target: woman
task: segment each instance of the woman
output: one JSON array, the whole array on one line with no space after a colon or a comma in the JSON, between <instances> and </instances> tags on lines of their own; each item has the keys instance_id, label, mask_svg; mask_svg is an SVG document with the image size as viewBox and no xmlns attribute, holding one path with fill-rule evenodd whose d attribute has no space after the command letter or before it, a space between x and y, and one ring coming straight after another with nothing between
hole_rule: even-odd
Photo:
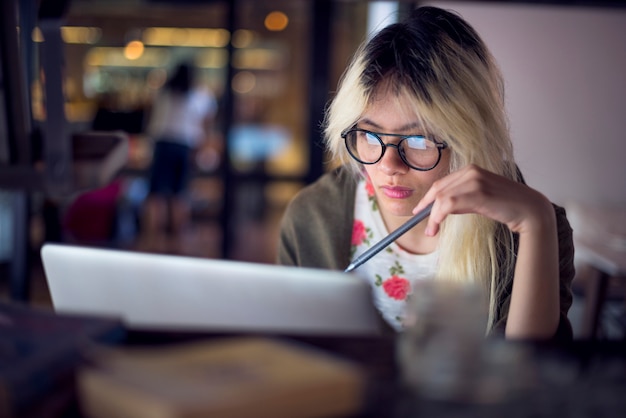
<instances>
[{"instance_id":1,"label":"woman","mask_svg":"<svg viewBox=\"0 0 626 418\"><path fill-rule=\"evenodd\" d=\"M187 224L190 216L190 210L186 196L192 168L192 154L208 136L210 127L217 110L217 103L212 93L207 89L194 85L194 69L192 65L182 62L175 69L163 89L155 100L147 130L148 134L155 140L149 180L149 192L145 209L145 227L148 240L153 240L155 234L163 232L164 228L174 234L180 233Z\"/></svg>"},{"instance_id":2,"label":"woman","mask_svg":"<svg viewBox=\"0 0 626 418\"><path fill-rule=\"evenodd\" d=\"M325 138L327 149L340 166L300 192L289 205L282 222L278 258L279 263L342 270L360 254L433 201L431 215L357 270L373 284L374 302L389 325L401 331L404 308L415 280L436 278L479 283L489 299L489 332L504 334L507 338L540 339L573 335L566 315L572 302L570 284L574 274L572 232L563 209L552 204L545 196L525 184L515 164L504 106L503 81L494 59L474 29L456 14L434 7L419 7L403 22L388 26L359 48L343 77L325 118Z\"/></svg>"}]
</instances>

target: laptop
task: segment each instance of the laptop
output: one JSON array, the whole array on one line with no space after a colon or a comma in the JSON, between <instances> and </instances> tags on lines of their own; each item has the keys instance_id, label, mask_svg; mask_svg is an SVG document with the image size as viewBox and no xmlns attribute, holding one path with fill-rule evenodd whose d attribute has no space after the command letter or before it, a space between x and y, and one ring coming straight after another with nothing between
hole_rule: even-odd
<instances>
[{"instance_id":1,"label":"laptop","mask_svg":"<svg viewBox=\"0 0 626 418\"><path fill-rule=\"evenodd\" d=\"M47 243L41 248L41 257L54 309L58 313L93 314L121 318L129 329L155 330L254 332L312 335L378 335L381 330L379 315L373 305L370 284L356 276L337 271L295 267L227 260L153 254L129 251Z\"/></svg>"}]
</instances>

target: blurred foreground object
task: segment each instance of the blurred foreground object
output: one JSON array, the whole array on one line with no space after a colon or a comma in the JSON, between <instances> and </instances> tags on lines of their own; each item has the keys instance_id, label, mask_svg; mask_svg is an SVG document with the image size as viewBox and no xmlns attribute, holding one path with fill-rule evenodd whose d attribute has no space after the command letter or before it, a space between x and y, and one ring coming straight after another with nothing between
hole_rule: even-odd
<instances>
[{"instance_id":1,"label":"blurred foreground object","mask_svg":"<svg viewBox=\"0 0 626 418\"><path fill-rule=\"evenodd\" d=\"M403 382L420 397L457 402L476 403L490 403L502 401L517 391L526 387L531 380L528 365L528 355L522 346L486 337L487 311L486 299L480 288L466 284L433 280L417 282L411 300L407 306L405 332L399 335L397 351L400 372Z\"/></svg>"},{"instance_id":2,"label":"blurred foreground object","mask_svg":"<svg viewBox=\"0 0 626 418\"><path fill-rule=\"evenodd\" d=\"M207 416L232 417L250 416L280 418L340 416L357 412L362 406L365 380L362 372L356 365L311 347L262 337L245 338L241 337L156 348L130 348L95 351L93 358L95 365L81 370L78 379L79 399L85 414L92 418L107 418L160 417L177 418Z\"/></svg>"},{"instance_id":3,"label":"blurred foreground object","mask_svg":"<svg viewBox=\"0 0 626 418\"><path fill-rule=\"evenodd\" d=\"M56 314L52 311L39 308L33 308L17 303L0 303L0 417L53 417L63 405L56 401L54 397L65 400L72 397L74 374L82 359L80 354L90 343L115 343L123 340L126 332L118 319L90 315Z\"/></svg>"}]
</instances>

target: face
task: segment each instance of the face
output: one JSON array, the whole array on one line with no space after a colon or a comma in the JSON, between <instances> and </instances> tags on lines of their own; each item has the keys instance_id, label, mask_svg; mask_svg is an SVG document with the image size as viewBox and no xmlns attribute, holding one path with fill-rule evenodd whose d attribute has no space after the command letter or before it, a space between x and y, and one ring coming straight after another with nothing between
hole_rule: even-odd
<instances>
[{"instance_id":1,"label":"face","mask_svg":"<svg viewBox=\"0 0 626 418\"><path fill-rule=\"evenodd\" d=\"M363 166L372 184L383 218L411 216L413 209L431 186L434 181L446 175L449 168L449 150L444 148L439 164L430 171L420 171L409 168L401 159L396 149L388 146L382 159L375 164ZM414 113L409 110L413 108L406 98L389 93L381 93L375 97L371 104L366 109L356 125L360 128L379 133L408 134L426 134L422 128ZM384 143L398 143L401 138L389 136L380 136Z\"/></svg>"}]
</instances>

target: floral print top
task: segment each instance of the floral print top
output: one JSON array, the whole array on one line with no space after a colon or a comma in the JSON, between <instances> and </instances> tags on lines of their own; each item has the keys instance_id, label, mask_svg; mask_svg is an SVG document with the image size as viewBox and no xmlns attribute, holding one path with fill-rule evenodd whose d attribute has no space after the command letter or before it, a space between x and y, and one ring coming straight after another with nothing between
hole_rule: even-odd
<instances>
[{"instance_id":1,"label":"floral print top","mask_svg":"<svg viewBox=\"0 0 626 418\"><path fill-rule=\"evenodd\" d=\"M412 293L414 280L432 279L435 274L438 255L437 251L429 254L419 255L409 253L396 244L392 243L361 266L354 272L369 281L372 286L374 304L388 323L398 331L402 330L402 323L407 301ZM357 187L351 249L351 260L353 260L389 233L385 226L380 213L371 183L362 179Z\"/></svg>"}]
</instances>

